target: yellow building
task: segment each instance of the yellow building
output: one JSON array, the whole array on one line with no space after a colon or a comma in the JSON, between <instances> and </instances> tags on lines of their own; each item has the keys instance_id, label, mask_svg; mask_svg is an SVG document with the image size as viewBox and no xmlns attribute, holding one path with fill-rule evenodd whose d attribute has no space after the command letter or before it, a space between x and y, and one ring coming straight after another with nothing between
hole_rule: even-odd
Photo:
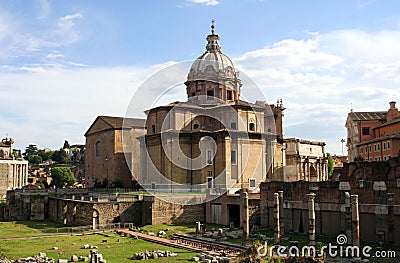
<instances>
[{"instance_id":1,"label":"yellow building","mask_svg":"<svg viewBox=\"0 0 400 263\"><path fill-rule=\"evenodd\" d=\"M283 138L282 120L283 104L268 105L261 101L254 103L247 102L240 99L240 94L242 85L239 75L229 57L222 53L219 44L219 37L212 26L212 33L207 36L207 44L205 53L196 60L192 65L185 83L188 100L184 102L176 102L148 110L146 123L147 133L142 141L142 166L140 182L147 189L163 191L190 191L203 192L209 189L218 193L222 193L230 189L234 191L244 188L256 189L260 182L264 181L274 156L274 149L277 143L277 137Z\"/></svg>"}]
</instances>

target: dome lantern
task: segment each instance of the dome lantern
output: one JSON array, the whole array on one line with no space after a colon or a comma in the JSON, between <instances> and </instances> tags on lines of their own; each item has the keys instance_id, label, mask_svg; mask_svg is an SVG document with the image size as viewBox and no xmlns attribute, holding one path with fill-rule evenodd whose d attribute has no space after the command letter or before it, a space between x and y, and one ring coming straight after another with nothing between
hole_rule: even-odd
<instances>
[{"instance_id":1,"label":"dome lantern","mask_svg":"<svg viewBox=\"0 0 400 263\"><path fill-rule=\"evenodd\" d=\"M236 71L233 63L230 58L221 52L221 48L219 44L220 37L215 32L214 20L212 21L211 34L207 36L206 41L207 39L206 51L199 57L195 60L190 69L186 83L188 98L195 97L203 95L216 97L224 101L231 101L239 99L240 93L241 82L239 78L239 72Z\"/></svg>"}]
</instances>

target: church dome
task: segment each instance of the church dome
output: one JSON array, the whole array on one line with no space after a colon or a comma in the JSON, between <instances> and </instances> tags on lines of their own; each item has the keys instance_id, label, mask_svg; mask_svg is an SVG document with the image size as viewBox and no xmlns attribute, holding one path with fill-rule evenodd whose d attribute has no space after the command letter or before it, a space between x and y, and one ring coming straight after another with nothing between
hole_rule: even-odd
<instances>
[{"instance_id":1,"label":"church dome","mask_svg":"<svg viewBox=\"0 0 400 263\"><path fill-rule=\"evenodd\" d=\"M238 72L235 71L234 65L229 57L221 52L221 48L219 44L220 37L215 34L215 28L213 24L211 34L206 37L208 43L206 47L206 51L199 57L195 61L192 65L188 75L188 81L204 80L217 81L215 82L222 81L230 80L237 81L238 79Z\"/></svg>"}]
</instances>

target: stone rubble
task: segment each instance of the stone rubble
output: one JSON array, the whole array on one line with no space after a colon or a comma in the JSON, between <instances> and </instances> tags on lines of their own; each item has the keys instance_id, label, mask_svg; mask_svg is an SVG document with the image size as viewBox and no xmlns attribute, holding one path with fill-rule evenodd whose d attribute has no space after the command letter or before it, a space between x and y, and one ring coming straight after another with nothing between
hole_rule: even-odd
<instances>
[{"instance_id":1,"label":"stone rubble","mask_svg":"<svg viewBox=\"0 0 400 263\"><path fill-rule=\"evenodd\" d=\"M53 258L51 258L47 257L46 253L40 252L37 256L22 258L15 260L10 261L13 263L57 263L80 262L101 263L107 263L106 259L104 259L102 254L98 253L98 251L96 250L90 250L90 255L86 256L82 256L72 255L70 261L67 260L69 259L58 259L58 261L57 261ZM169 253L172 254L174 253Z\"/></svg>"},{"instance_id":2,"label":"stone rubble","mask_svg":"<svg viewBox=\"0 0 400 263\"><path fill-rule=\"evenodd\" d=\"M190 260L196 262L211 263L226 263L233 262L233 258L222 256L211 255L203 253L199 253L201 254L198 254Z\"/></svg>"},{"instance_id":3,"label":"stone rubble","mask_svg":"<svg viewBox=\"0 0 400 263\"><path fill-rule=\"evenodd\" d=\"M134 254L131 259L134 260L138 260L155 259L161 257L174 257L178 254L167 250L166 251L160 250L155 251L151 251L145 250L147 251L136 253Z\"/></svg>"},{"instance_id":4,"label":"stone rubble","mask_svg":"<svg viewBox=\"0 0 400 263\"><path fill-rule=\"evenodd\" d=\"M42 253L42 252L37 255L37 256L22 258L20 258L16 260L12 260L11 262L20 263L55 263L55 260L56 259L47 257L46 253Z\"/></svg>"}]
</instances>

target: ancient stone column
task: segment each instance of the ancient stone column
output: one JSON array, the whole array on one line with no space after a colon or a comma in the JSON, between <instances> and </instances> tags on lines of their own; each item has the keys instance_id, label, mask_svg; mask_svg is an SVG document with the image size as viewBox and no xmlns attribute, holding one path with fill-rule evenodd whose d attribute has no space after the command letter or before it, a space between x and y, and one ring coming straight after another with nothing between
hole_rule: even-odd
<instances>
[{"instance_id":1,"label":"ancient stone column","mask_svg":"<svg viewBox=\"0 0 400 263\"><path fill-rule=\"evenodd\" d=\"M358 199L358 195L351 195L351 201L352 221L352 245L360 247L360 241L359 222L359 214Z\"/></svg>"},{"instance_id":2,"label":"ancient stone column","mask_svg":"<svg viewBox=\"0 0 400 263\"><path fill-rule=\"evenodd\" d=\"M201 223L202 222L198 221L196 223L196 236L199 237L201 232Z\"/></svg>"},{"instance_id":3,"label":"ancient stone column","mask_svg":"<svg viewBox=\"0 0 400 263\"><path fill-rule=\"evenodd\" d=\"M248 200L248 194L249 193L245 192L243 194L243 207L244 211L243 216L244 214L243 223L243 244L247 244L249 240L249 219Z\"/></svg>"},{"instance_id":4,"label":"ancient stone column","mask_svg":"<svg viewBox=\"0 0 400 263\"><path fill-rule=\"evenodd\" d=\"M315 246L315 233L316 229L315 222L315 207L314 200L316 195L314 194L316 193L309 193L311 194L307 194L308 198L308 202L309 228L309 232L308 230L309 236L309 244L313 246Z\"/></svg>"},{"instance_id":5,"label":"ancient stone column","mask_svg":"<svg viewBox=\"0 0 400 263\"><path fill-rule=\"evenodd\" d=\"M352 214L351 207L350 194L349 192L345 192L344 197L345 195L345 225L344 229L349 243L353 242L352 241Z\"/></svg>"},{"instance_id":6,"label":"ancient stone column","mask_svg":"<svg viewBox=\"0 0 400 263\"><path fill-rule=\"evenodd\" d=\"M279 219L280 233L280 237L283 237L284 235L284 204L283 195L283 191L278 191L279 197Z\"/></svg>"},{"instance_id":7,"label":"ancient stone column","mask_svg":"<svg viewBox=\"0 0 400 263\"><path fill-rule=\"evenodd\" d=\"M280 223L279 203L279 193L274 193L274 243L276 244L280 242Z\"/></svg>"}]
</instances>

